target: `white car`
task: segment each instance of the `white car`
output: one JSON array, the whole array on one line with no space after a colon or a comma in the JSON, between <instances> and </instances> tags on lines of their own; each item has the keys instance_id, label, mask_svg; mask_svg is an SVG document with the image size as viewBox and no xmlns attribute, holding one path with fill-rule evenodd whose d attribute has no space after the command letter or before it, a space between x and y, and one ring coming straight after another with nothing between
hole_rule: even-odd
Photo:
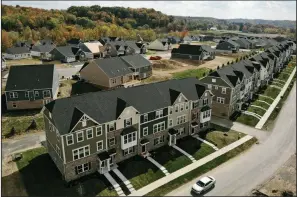
<instances>
[{"instance_id":1,"label":"white car","mask_svg":"<svg viewBox=\"0 0 297 197\"><path fill-rule=\"evenodd\" d=\"M204 177L197 181L192 187L192 191L197 194L200 194L205 191L209 190L209 189L214 187L216 182L217 181L213 178L215 177L210 176L205 176L207 177Z\"/></svg>"}]
</instances>

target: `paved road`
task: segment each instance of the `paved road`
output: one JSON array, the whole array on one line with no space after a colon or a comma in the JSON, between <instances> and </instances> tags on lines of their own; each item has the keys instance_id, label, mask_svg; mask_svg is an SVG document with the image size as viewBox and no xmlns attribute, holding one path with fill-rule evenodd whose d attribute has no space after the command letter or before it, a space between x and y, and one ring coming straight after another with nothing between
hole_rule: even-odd
<instances>
[{"instance_id":1,"label":"paved road","mask_svg":"<svg viewBox=\"0 0 297 197\"><path fill-rule=\"evenodd\" d=\"M281 167L296 151L296 84L295 84L290 94L277 119L272 133L265 142L253 146L250 150L231 160L216 168L208 173L206 174L214 176L217 180L216 187L212 190L205 194L205 196L239 196L248 195L250 191L273 175L277 169ZM168 196L191 196L190 190L195 181L194 180L169 193Z\"/></svg>"}]
</instances>

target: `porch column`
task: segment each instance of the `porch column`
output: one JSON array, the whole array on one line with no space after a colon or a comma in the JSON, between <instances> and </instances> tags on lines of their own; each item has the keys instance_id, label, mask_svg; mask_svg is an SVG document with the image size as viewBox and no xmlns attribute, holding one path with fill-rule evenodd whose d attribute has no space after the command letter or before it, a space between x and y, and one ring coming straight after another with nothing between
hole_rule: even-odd
<instances>
[{"instance_id":1,"label":"porch column","mask_svg":"<svg viewBox=\"0 0 297 197\"><path fill-rule=\"evenodd\" d=\"M110 170L110 159L107 159L107 166L109 172Z\"/></svg>"},{"instance_id":2,"label":"porch column","mask_svg":"<svg viewBox=\"0 0 297 197\"><path fill-rule=\"evenodd\" d=\"M171 140L172 136L173 135L169 134L169 146L171 146Z\"/></svg>"},{"instance_id":3,"label":"porch column","mask_svg":"<svg viewBox=\"0 0 297 197\"><path fill-rule=\"evenodd\" d=\"M174 146L176 143L176 134L174 134Z\"/></svg>"},{"instance_id":4,"label":"porch column","mask_svg":"<svg viewBox=\"0 0 297 197\"><path fill-rule=\"evenodd\" d=\"M102 174L102 170L101 165L102 167L102 162L103 161L99 160L99 170L100 174Z\"/></svg>"}]
</instances>

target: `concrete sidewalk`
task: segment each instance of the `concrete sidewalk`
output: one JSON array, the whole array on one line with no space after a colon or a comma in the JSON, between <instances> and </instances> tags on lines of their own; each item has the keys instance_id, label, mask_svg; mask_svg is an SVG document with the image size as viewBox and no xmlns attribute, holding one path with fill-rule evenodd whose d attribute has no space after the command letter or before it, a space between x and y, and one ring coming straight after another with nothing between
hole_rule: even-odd
<instances>
[{"instance_id":1,"label":"concrete sidewalk","mask_svg":"<svg viewBox=\"0 0 297 197\"><path fill-rule=\"evenodd\" d=\"M265 141L271 133L269 132L256 129L253 127L248 126L237 122L233 122L229 120L213 116L212 115L211 122L211 123L227 128L231 129L232 130L256 137L261 143Z\"/></svg>"},{"instance_id":2,"label":"concrete sidewalk","mask_svg":"<svg viewBox=\"0 0 297 197\"><path fill-rule=\"evenodd\" d=\"M164 177L130 194L129 196L141 196L145 195L150 192L181 176L199 167L216 158L222 155L235 148L253 138L252 136L247 135L239 140L227 146L226 146L219 150L195 162L191 164Z\"/></svg>"},{"instance_id":3,"label":"concrete sidewalk","mask_svg":"<svg viewBox=\"0 0 297 197\"><path fill-rule=\"evenodd\" d=\"M257 129L262 129L262 128L275 108L281 99L281 98L284 94L292 80L296 71L296 66L288 79L286 83L279 94L275 99L266 112L259 121L255 127Z\"/></svg>"}]
</instances>

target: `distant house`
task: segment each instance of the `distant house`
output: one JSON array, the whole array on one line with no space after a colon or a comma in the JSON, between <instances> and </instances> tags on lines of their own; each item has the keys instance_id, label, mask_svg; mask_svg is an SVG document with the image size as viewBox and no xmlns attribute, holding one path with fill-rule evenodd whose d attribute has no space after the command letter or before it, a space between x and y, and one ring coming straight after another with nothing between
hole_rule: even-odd
<instances>
[{"instance_id":1,"label":"distant house","mask_svg":"<svg viewBox=\"0 0 297 197\"><path fill-rule=\"evenodd\" d=\"M85 80L87 82L103 89L108 89L115 88L120 86L124 86L124 84L134 79L133 74L134 74L132 70L128 67L127 63L122 60L121 57L113 57L109 58L101 59L96 59L91 61L87 63L81 68L80 73L81 79Z\"/></svg>"},{"instance_id":2,"label":"distant house","mask_svg":"<svg viewBox=\"0 0 297 197\"><path fill-rule=\"evenodd\" d=\"M140 53L142 54L146 54L147 50L147 44L146 43L138 42L136 44L140 49Z\"/></svg>"},{"instance_id":3,"label":"distant house","mask_svg":"<svg viewBox=\"0 0 297 197\"><path fill-rule=\"evenodd\" d=\"M190 36L186 36L180 40L182 40L182 43L190 44L192 41L191 37Z\"/></svg>"},{"instance_id":4,"label":"distant house","mask_svg":"<svg viewBox=\"0 0 297 197\"><path fill-rule=\"evenodd\" d=\"M200 36L200 41L213 41L215 37L210 35L200 35L199 38Z\"/></svg>"},{"instance_id":5,"label":"distant house","mask_svg":"<svg viewBox=\"0 0 297 197\"><path fill-rule=\"evenodd\" d=\"M35 44L33 41L18 41L17 43L16 41L15 47L27 47L30 51L32 48Z\"/></svg>"},{"instance_id":6,"label":"distant house","mask_svg":"<svg viewBox=\"0 0 297 197\"><path fill-rule=\"evenodd\" d=\"M106 57L112 57L128 55L135 54L135 49L131 47L124 41L113 41L106 43L104 46L104 52L106 55Z\"/></svg>"},{"instance_id":7,"label":"distant house","mask_svg":"<svg viewBox=\"0 0 297 197\"><path fill-rule=\"evenodd\" d=\"M1 70L3 70L7 68L6 61L4 57L2 57L1 66Z\"/></svg>"},{"instance_id":8,"label":"distant house","mask_svg":"<svg viewBox=\"0 0 297 197\"><path fill-rule=\"evenodd\" d=\"M171 49L172 47L171 43L168 42L168 40L164 40L156 39L156 40L150 43L147 48L151 50L155 50L166 51Z\"/></svg>"},{"instance_id":9,"label":"distant house","mask_svg":"<svg viewBox=\"0 0 297 197\"><path fill-rule=\"evenodd\" d=\"M132 70L134 74L134 78L139 79L144 79L150 77L152 74L152 63L141 55L140 54L136 54L134 55L122 56L121 58L123 61L127 63L128 67Z\"/></svg>"},{"instance_id":10,"label":"distant house","mask_svg":"<svg viewBox=\"0 0 297 197\"><path fill-rule=\"evenodd\" d=\"M211 27L210 30L215 31L217 31L217 28L215 27Z\"/></svg>"},{"instance_id":11,"label":"distant house","mask_svg":"<svg viewBox=\"0 0 297 197\"><path fill-rule=\"evenodd\" d=\"M5 55L4 53L4 58L7 59L15 60L18 59L23 59L30 58L31 56L31 54L28 48L24 46L22 47L14 47L7 49Z\"/></svg>"},{"instance_id":12,"label":"distant house","mask_svg":"<svg viewBox=\"0 0 297 197\"><path fill-rule=\"evenodd\" d=\"M83 41L81 39L77 38L73 38L67 41L67 45L74 47L79 47L79 44Z\"/></svg>"},{"instance_id":13,"label":"distant house","mask_svg":"<svg viewBox=\"0 0 297 197\"><path fill-rule=\"evenodd\" d=\"M235 42L231 40L227 40L229 41L220 41L216 47L216 52L219 53L237 53L239 50L239 44L238 44Z\"/></svg>"},{"instance_id":14,"label":"distant house","mask_svg":"<svg viewBox=\"0 0 297 197\"><path fill-rule=\"evenodd\" d=\"M200 39L199 36L195 35L191 35L190 37L192 40L193 41L198 41L199 43Z\"/></svg>"},{"instance_id":15,"label":"distant house","mask_svg":"<svg viewBox=\"0 0 297 197\"><path fill-rule=\"evenodd\" d=\"M55 45L50 45L46 44L44 45L36 45L32 47L31 52L31 56L34 57L40 57L40 59L49 60L51 58L51 54L50 53L55 47Z\"/></svg>"},{"instance_id":16,"label":"distant house","mask_svg":"<svg viewBox=\"0 0 297 197\"><path fill-rule=\"evenodd\" d=\"M230 40L236 42L239 46L239 48L244 49L250 49L251 47L251 43L245 39L244 38L232 37L234 38L230 38Z\"/></svg>"},{"instance_id":17,"label":"distant house","mask_svg":"<svg viewBox=\"0 0 297 197\"><path fill-rule=\"evenodd\" d=\"M171 56L171 58L192 59L190 60L205 60L214 59L215 57L215 53L213 49L211 47L203 45L194 45L182 44L178 47L180 48L176 48L172 49Z\"/></svg>"},{"instance_id":18,"label":"distant house","mask_svg":"<svg viewBox=\"0 0 297 197\"><path fill-rule=\"evenodd\" d=\"M101 37L99 40L99 41L103 46L107 43L115 41L122 41L122 39L118 37Z\"/></svg>"},{"instance_id":19,"label":"distant house","mask_svg":"<svg viewBox=\"0 0 297 197\"><path fill-rule=\"evenodd\" d=\"M87 60L96 58L100 57L104 57L104 48L102 44L98 41L91 41L87 42L83 42L79 44L79 47L81 51L79 53L80 60Z\"/></svg>"},{"instance_id":20,"label":"distant house","mask_svg":"<svg viewBox=\"0 0 297 197\"><path fill-rule=\"evenodd\" d=\"M179 37L175 36L168 36L167 38L169 43L170 42L172 44L178 44L182 41L181 40Z\"/></svg>"},{"instance_id":21,"label":"distant house","mask_svg":"<svg viewBox=\"0 0 297 197\"><path fill-rule=\"evenodd\" d=\"M11 66L10 68L6 86L5 90L5 94L7 102L7 109L12 110L29 109L42 108L44 105L57 98L58 89L59 87L59 77L54 65L52 64L41 64L39 65L31 65Z\"/></svg>"},{"instance_id":22,"label":"distant house","mask_svg":"<svg viewBox=\"0 0 297 197\"><path fill-rule=\"evenodd\" d=\"M80 49L75 47L69 46L62 46L54 48L51 52L50 50L51 60L55 60L60 61L66 63L72 62L76 61L76 54L77 54L79 50Z\"/></svg>"},{"instance_id":23,"label":"distant house","mask_svg":"<svg viewBox=\"0 0 297 197\"><path fill-rule=\"evenodd\" d=\"M136 55L137 54L141 54L142 52L141 48L139 46L141 45L137 45L136 41L125 41L125 42L130 48L134 49ZM143 44L140 46L145 46Z\"/></svg>"},{"instance_id":24,"label":"distant house","mask_svg":"<svg viewBox=\"0 0 297 197\"><path fill-rule=\"evenodd\" d=\"M44 39L39 41L40 45L55 45L55 43L50 39Z\"/></svg>"}]
</instances>

